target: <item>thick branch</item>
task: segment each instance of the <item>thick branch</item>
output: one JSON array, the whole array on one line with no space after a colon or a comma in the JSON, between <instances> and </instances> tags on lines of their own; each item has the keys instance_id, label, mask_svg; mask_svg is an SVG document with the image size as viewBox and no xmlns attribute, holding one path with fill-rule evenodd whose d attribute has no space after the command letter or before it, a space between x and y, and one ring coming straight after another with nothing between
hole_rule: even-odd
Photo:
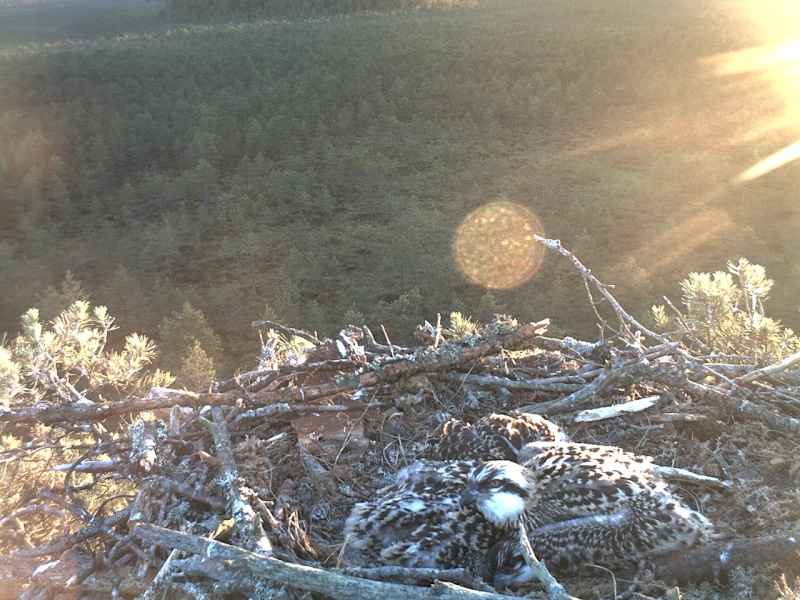
<instances>
[{"instance_id":1,"label":"thick branch","mask_svg":"<svg viewBox=\"0 0 800 600\"><path fill-rule=\"evenodd\" d=\"M653 559L656 577L677 585L683 585L687 583L721 578L737 567L750 567L771 563L777 564L782 568L796 573L800 564L800 532L793 535L780 536L752 539L736 540L725 543L711 544Z\"/></svg>"},{"instance_id":2,"label":"thick branch","mask_svg":"<svg viewBox=\"0 0 800 600\"><path fill-rule=\"evenodd\" d=\"M502 388L509 390L525 391L573 392L583 388L583 384L558 381L551 381L547 378L531 379L518 379L514 380L502 377L455 373L443 373L438 376L445 381L461 384L466 383L483 387Z\"/></svg>"},{"instance_id":3,"label":"thick branch","mask_svg":"<svg viewBox=\"0 0 800 600\"><path fill-rule=\"evenodd\" d=\"M41 404L16 410L0 408L0 422L13 422L19 424L33 424L40 423L46 425L75 422L92 422L101 421L113 416L167 408L177 405L191 407L234 405L236 397L228 394L206 393L198 393L162 388L152 388L145 398L131 397L126 399L108 403L52 404Z\"/></svg>"},{"instance_id":4,"label":"thick branch","mask_svg":"<svg viewBox=\"0 0 800 600\"><path fill-rule=\"evenodd\" d=\"M574 422L592 422L604 420L621 416L621 415L641 412L655 406L661 396L649 396L643 398L610 406L584 410L577 413L574 417Z\"/></svg>"},{"instance_id":5,"label":"thick branch","mask_svg":"<svg viewBox=\"0 0 800 600\"><path fill-rule=\"evenodd\" d=\"M238 470L232 451L225 421L222 411L219 407L212 408L213 421L203 420L204 424L211 430L214 439L217 457L220 461L221 479L225 487L231 514L244 539L255 548L266 554L272 554L272 546L263 529L260 518L250 504L247 493L239 477Z\"/></svg>"},{"instance_id":6,"label":"thick branch","mask_svg":"<svg viewBox=\"0 0 800 600\"><path fill-rule=\"evenodd\" d=\"M351 577L331 571L282 561L265 555L252 553L237 547L185 533L181 533L150 524L137 524L131 532L134 538L166 548L175 548L194 555L204 556L213 560L226 562L226 566L232 570L246 572L297 588L322 593L331 598L345 600L357 599L370 600L384 600L389 597L395 600L419 600L428 599L451 600L513 600L508 596L472 590L451 584L437 583L429 587L415 587Z\"/></svg>"},{"instance_id":7,"label":"thick branch","mask_svg":"<svg viewBox=\"0 0 800 600\"><path fill-rule=\"evenodd\" d=\"M764 376L769 376L775 373L785 370L794 365L800 362L800 351L789 356L778 362L750 372L744 375L737 377L734 381L738 386L755 380Z\"/></svg>"},{"instance_id":8,"label":"thick branch","mask_svg":"<svg viewBox=\"0 0 800 600\"><path fill-rule=\"evenodd\" d=\"M249 405L264 405L285 402L303 402L348 391L389 383L422 372L441 371L497 353L503 350L516 350L525 346L529 340L545 332L549 324L549 318L539 322L522 325L511 333L490 337L473 346L461 347L448 344L436 350L428 349L410 357L377 365L372 370L360 374L336 377L332 382L306 387L292 387L271 391L261 391L247 398ZM176 405L192 407L233 405L239 396L225 393L196 393L154 387L145 398L131 398L111 403L84 405L43 405L15 410L0 409L0 422L11 421L18 423L41 423L47 425L63 422L101 421L111 416L172 407Z\"/></svg>"}]
</instances>

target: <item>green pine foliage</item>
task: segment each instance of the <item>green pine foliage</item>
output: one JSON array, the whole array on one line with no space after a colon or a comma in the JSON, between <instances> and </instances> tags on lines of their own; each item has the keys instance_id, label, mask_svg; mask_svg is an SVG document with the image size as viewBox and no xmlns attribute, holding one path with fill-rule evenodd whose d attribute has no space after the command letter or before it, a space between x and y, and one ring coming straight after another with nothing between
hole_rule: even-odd
<instances>
[{"instance_id":1,"label":"green pine foliage","mask_svg":"<svg viewBox=\"0 0 800 600\"><path fill-rule=\"evenodd\" d=\"M179 371L176 380L176 384L186 389L203 391L209 389L212 383L216 381L216 372L213 358L209 356L199 341L195 339L192 343L186 354L182 357Z\"/></svg>"},{"instance_id":2,"label":"green pine foliage","mask_svg":"<svg viewBox=\"0 0 800 600\"><path fill-rule=\"evenodd\" d=\"M685 310L673 316L661 305L653 307L653 314L656 324L664 331L669 331L687 342L694 351L705 354L723 354L722 361L745 359L760 364L770 364L800 350L800 340L791 329L783 327L780 322L766 316L764 305L774 284L763 267L741 258L735 263L729 261L727 271L718 271L711 273L692 273L680 283L683 293L682 300Z\"/></svg>"},{"instance_id":3,"label":"green pine foliage","mask_svg":"<svg viewBox=\"0 0 800 600\"><path fill-rule=\"evenodd\" d=\"M194 372L209 373L214 371L213 363L222 357L222 341L209 325L203 313L186 301L180 310L174 311L164 319L158 329L158 336L163 354L161 365L165 370L180 374L181 383L188 387L188 383L196 384L199 379ZM192 358L188 361L194 365L187 365L187 356ZM185 372L188 379L183 381ZM203 367L198 366L201 362Z\"/></svg>"},{"instance_id":4,"label":"green pine foliage","mask_svg":"<svg viewBox=\"0 0 800 600\"><path fill-rule=\"evenodd\" d=\"M108 335L114 328L114 320L103 306L92 307L87 301L76 301L49 322L41 322L38 309L31 309L22 316L22 332L8 345L0 348L0 401L6 405L16 400L32 401L53 400L70 403L115 399L127 394L139 393L155 385L167 385L173 380L166 372L146 370L158 355L155 344L146 337L136 334L128 335L119 351L107 349Z\"/></svg>"},{"instance_id":5,"label":"green pine foliage","mask_svg":"<svg viewBox=\"0 0 800 600\"><path fill-rule=\"evenodd\" d=\"M443 329L443 334L448 338L458 339L473 335L479 334L482 330L481 325L470 318L465 316L459 312L451 312L449 319L449 325Z\"/></svg>"},{"instance_id":6,"label":"green pine foliage","mask_svg":"<svg viewBox=\"0 0 800 600\"><path fill-rule=\"evenodd\" d=\"M795 140L763 122L747 121L739 112L745 102L704 62L710 56L758 41L741 39L748 23L727 6L679 0L677 4L611 0L600 5L581 0L483 0L476 7L467 2L373 2L371 0L270 3L276 15L290 4L307 17L267 18L268 10L239 19L245 3L222 5L213 19L154 18L159 9L101 7L88 1L61 13L62 38L51 19L37 29L33 11L5 13L0 21L0 331L19 331L19 316L34 305L46 321L74 300L95 300L107 306L121 328L108 339L114 349L133 331L155 339L176 374L194 337L224 377L238 368L254 367L259 340L250 326L268 303L279 322L327 336L337 333L348 310L375 331L383 324L395 343L411 342L414 327L439 313L461 312L487 324L496 312L514 314L520 320L551 318L560 331L582 338L595 338L595 317L572 265L548 255L535 277L510 290L492 290L490 297L456 267L452 238L465 216L475 208L502 197L534 211L544 226L544 235L562 240L605 282L615 285L616 298L640 317L648 310L653 298L676 294L675 284L690 271L706 272L742 254L765 266L777 283L771 305L776 319L797 320L799 217L795 207L796 167L788 166L747 185L726 184L754 162ZM200 312L221 343L158 328L187 302ZM758 119L779 118L784 104L768 95L758 100ZM67 271L81 290L64 289Z\"/></svg>"}]
</instances>

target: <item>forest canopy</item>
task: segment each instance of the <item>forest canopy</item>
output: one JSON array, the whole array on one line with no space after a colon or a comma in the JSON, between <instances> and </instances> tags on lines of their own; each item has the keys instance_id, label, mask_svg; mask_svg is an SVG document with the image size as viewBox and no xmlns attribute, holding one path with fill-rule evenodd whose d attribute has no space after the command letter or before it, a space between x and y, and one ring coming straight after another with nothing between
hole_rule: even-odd
<instances>
[{"instance_id":1,"label":"forest canopy","mask_svg":"<svg viewBox=\"0 0 800 600\"><path fill-rule=\"evenodd\" d=\"M798 289L796 164L744 182L738 176L794 140L786 119L784 99L756 74L721 75L708 60L764 42L744 14L727 7L684 1L672 3L489 0L444 11L402 11L274 20L224 18L180 22L148 17L124 35L104 36L94 29L72 38L5 46L0 68L0 138L14 142L0 145L0 331L20 332L20 315L36 306L44 323L78 300L106 306L118 325L110 344L122 346L126 335L137 331L178 355L163 356L176 371L196 340L220 377L255 359L258 340L249 323L267 317L326 336L353 321L381 326L401 343L417 323L457 311L485 323L500 311L528 321L551 315L554 330L589 339L597 336L596 316L586 304L581 281L567 265L546 258L533 276L512 288L487 290L460 272L451 247L462 220L481 206L501 199L534 214L546 234L575 250L633 312L645 319L664 294L676 301L688 272L711 272L745 255L774 278L770 314L796 330ZM742 106L753 90L758 90L757 112ZM175 322L194 329L177 336Z\"/></svg>"},{"instance_id":2,"label":"forest canopy","mask_svg":"<svg viewBox=\"0 0 800 600\"><path fill-rule=\"evenodd\" d=\"M354 13L373 12L383 13L396 11L425 10L435 9L442 10L477 6L477 0L300 0L164 0L163 15L173 18L185 18L189 16L203 16L232 14L286 16L296 17L325 16Z\"/></svg>"}]
</instances>

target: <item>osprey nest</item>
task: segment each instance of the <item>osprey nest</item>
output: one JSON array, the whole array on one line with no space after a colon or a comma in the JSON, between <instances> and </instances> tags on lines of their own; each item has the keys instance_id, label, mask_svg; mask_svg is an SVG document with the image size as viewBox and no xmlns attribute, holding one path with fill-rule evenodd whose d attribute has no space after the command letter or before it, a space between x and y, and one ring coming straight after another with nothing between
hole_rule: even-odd
<instances>
[{"instance_id":1,"label":"osprey nest","mask_svg":"<svg viewBox=\"0 0 800 600\"><path fill-rule=\"evenodd\" d=\"M795 456L800 427L797 389L786 374L800 357L763 367L694 354L678 342L645 330L614 302L619 328L596 343L547 337L548 320L521 324L506 316L466 331L426 323L417 330L418 348L378 343L367 327L350 326L328 341L268 321L253 324L272 333L263 345L259 367L201 393L154 387L146 395L109 402L20 402L0 411L5 428L0 460L5 493L14 503L0 519L0 598L440 598L458 600L511 598L798 598L800 562L800 464ZM307 341L303 355L286 353L278 341L299 337Z\"/></svg>"}]
</instances>

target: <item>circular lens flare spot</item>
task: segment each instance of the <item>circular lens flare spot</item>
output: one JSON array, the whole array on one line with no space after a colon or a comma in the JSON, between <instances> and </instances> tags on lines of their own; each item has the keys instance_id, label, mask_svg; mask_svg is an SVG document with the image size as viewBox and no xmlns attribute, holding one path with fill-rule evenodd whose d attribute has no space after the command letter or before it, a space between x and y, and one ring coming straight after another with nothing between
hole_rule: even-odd
<instances>
[{"instance_id":1,"label":"circular lens flare spot","mask_svg":"<svg viewBox=\"0 0 800 600\"><path fill-rule=\"evenodd\" d=\"M530 278L540 267L544 254L544 247L534 241L534 235L543 236L543 228L535 214L519 204L505 201L498 201L480 207L466 217L457 231L453 245L454 258L461 271L474 283L490 289L504 289L519 285Z\"/></svg>"}]
</instances>

